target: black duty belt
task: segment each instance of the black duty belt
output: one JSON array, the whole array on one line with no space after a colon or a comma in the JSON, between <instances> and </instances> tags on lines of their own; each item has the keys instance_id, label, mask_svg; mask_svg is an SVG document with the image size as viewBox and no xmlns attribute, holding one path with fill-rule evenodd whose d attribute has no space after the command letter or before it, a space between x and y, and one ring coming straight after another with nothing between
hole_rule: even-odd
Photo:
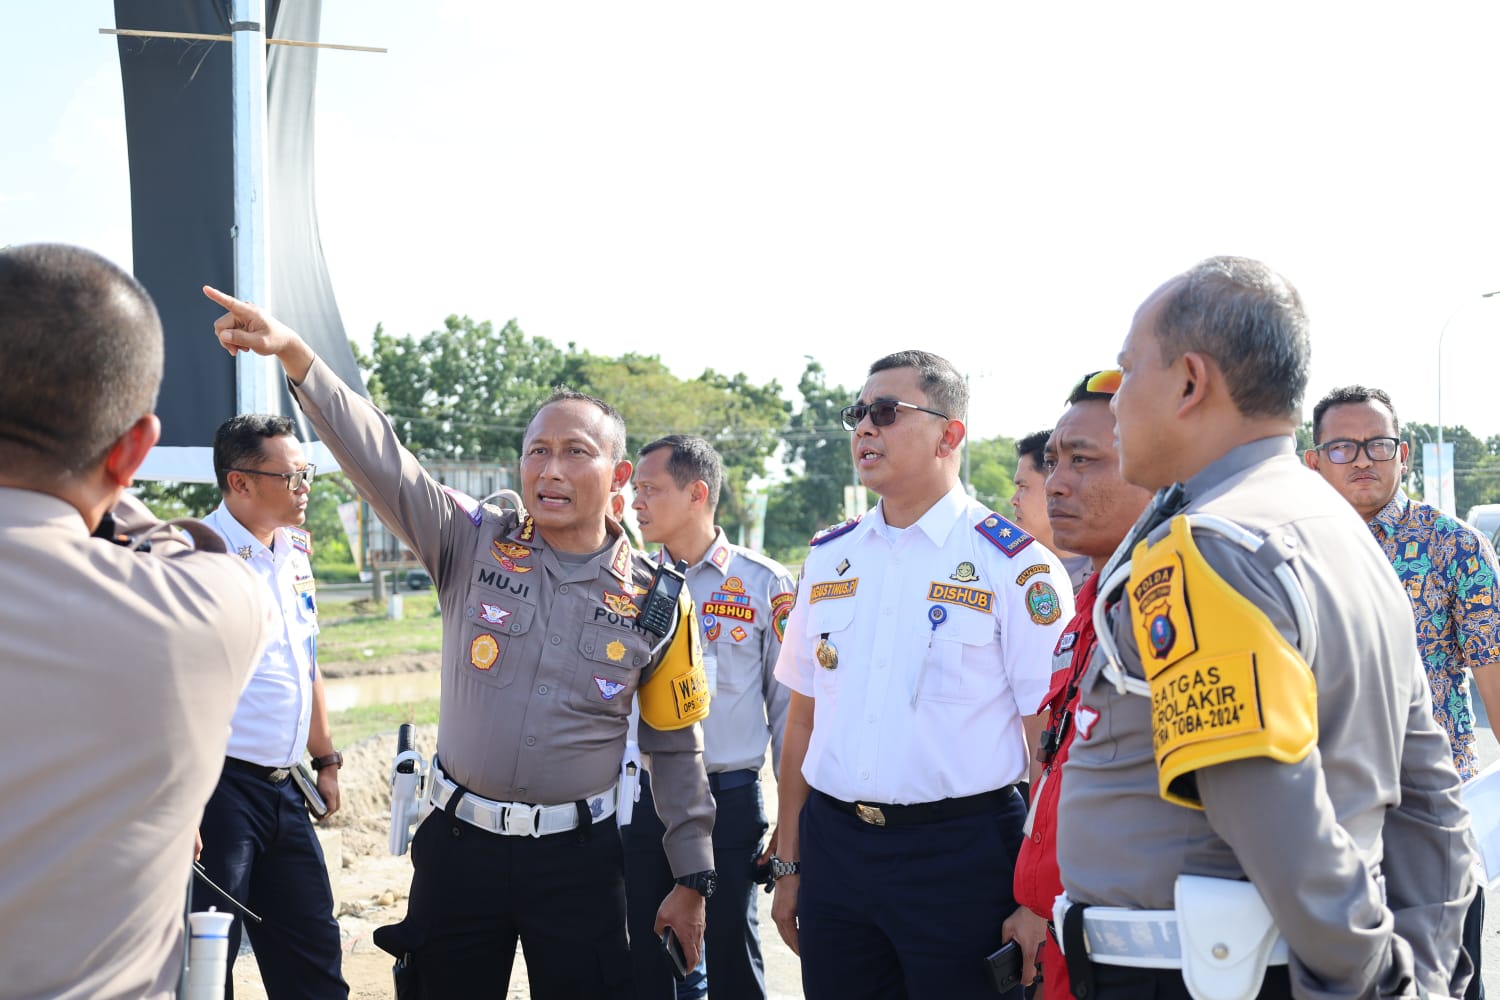
<instances>
[{"instance_id":1,"label":"black duty belt","mask_svg":"<svg viewBox=\"0 0 1500 1000\"><path fill-rule=\"evenodd\" d=\"M279 768L260 765L232 757L225 757L225 769L238 771L252 775L274 784L279 784L287 780L290 776L291 772L290 768L284 767Z\"/></svg>"},{"instance_id":2,"label":"black duty belt","mask_svg":"<svg viewBox=\"0 0 1500 1000\"><path fill-rule=\"evenodd\" d=\"M754 783L758 778L758 771L751 769L741 769L730 771L708 773L708 779L711 791L715 794L731 791Z\"/></svg>"},{"instance_id":3,"label":"black duty belt","mask_svg":"<svg viewBox=\"0 0 1500 1000\"><path fill-rule=\"evenodd\" d=\"M832 807L855 816L862 821L873 826L911 826L970 816L997 809L1008 801L1014 790L1014 785L1007 785L1000 789L968 796L915 804L889 804L842 801L819 791L814 792Z\"/></svg>"}]
</instances>

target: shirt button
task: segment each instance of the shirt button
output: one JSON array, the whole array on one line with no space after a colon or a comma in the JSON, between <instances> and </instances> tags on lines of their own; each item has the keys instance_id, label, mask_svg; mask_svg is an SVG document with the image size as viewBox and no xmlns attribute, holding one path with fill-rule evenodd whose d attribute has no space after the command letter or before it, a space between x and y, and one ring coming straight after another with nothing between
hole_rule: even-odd
<instances>
[{"instance_id":1,"label":"shirt button","mask_svg":"<svg viewBox=\"0 0 1500 1000\"><path fill-rule=\"evenodd\" d=\"M543 684L538 687L538 693L542 695L548 694L549 690L547 685Z\"/></svg>"},{"instance_id":2,"label":"shirt button","mask_svg":"<svg viewBox=\"0 0 1500 1000\"><path fill-rule=\"evenodd\" d=\"M865 772L861 772L860 777L862 781L869 781L869 772Z\"/></svg>"},{"instance_id":3,"label":"shirt button","mask_svg":"<svg viewBox=\"0 0 1500 1000\"><path fill-rule=\"evenodd\" d=\"M551 644L556 645L560 644L560 637L556 635L553 635L550 640Z\"/></svg>"},{"instance_id":4,"label":"shirt button","mask_svg":"<svg viewBox=\"0 0 1500 1000\"><path fill-rule=\"evenodd\" d=\"M535 737L528 736L525 741L527 746L534 746L536 742Z\"/></svg>"},{"instance_id":5,"label":"shirt button","mask_svg":"<svg viewBox=\"0 0 1500 1000\"><path fill-rule=\"evenodd\" d=\"M520 623L512 623L510 630L514 633L518 633L521 631L521 627Z\"/></svg>"},{"instance_id":6,"label":"shirt button","mask_svg":"<svg viewBox=\"0 0 1500 1000\"><path fill-rule=\"evenodd\" d=\"M564 594L568 593L568 586L564 585L559 588L559 594Z\"/></svg>"},{"instance_id":7,"label":"shirt button","mask_svg":"<svg viewBox=\"0 0 1500 1000\"><path fill-rule=\"evenodd\" d=\"M475 613L473 606L466 608L466 615L469 617L473 617Z\"/></svg>"},{"instance_id":8,"label":"shirt button","mask_svg":"<svg viewBox=\"0 0 1500 1000\"><path fill-rule=\"evenodd\" d=\"M875 715L872 714L868 716L867 721L872 724L876 723L877 720Z\"/></svg>"}]
</instances>

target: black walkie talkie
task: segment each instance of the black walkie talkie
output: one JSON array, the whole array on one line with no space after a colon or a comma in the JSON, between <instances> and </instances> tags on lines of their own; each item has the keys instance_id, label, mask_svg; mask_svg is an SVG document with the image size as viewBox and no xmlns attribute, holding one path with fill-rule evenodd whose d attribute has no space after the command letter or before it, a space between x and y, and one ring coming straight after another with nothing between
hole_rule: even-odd
<instances>
[{"instance_id":1,"label":"black walkie talkie","mask_svg":"<svg viewBox=\"0 0 1500 1000\"><path fill-rule=\"evenodd\" d=\"M673 568L662 562L657 565L651 586L638 619L641 627L660 637L666 637L670 632L675 621L680 594L686 582L685 574L689 564L680 559Z\"/></svg>"}]
</instances>

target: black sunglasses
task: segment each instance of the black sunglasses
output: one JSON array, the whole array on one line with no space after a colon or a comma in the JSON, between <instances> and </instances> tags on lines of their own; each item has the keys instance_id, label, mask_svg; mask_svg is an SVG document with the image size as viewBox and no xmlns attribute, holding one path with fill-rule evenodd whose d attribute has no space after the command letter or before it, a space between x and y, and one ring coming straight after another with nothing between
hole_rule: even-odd
<instances>
[{"instance_id":1,"label":"black sunglasses","mask_svg":"<svg viewBox=\"0 0 1500 1000\"><path fill-rule=\"evenodd\" d=\"M289 491L296 492L304 483L311 484L317 471L315 465L309 464L303 468L290 473L275 473L256 470L237 468L230 468L225 471L279 478L285 481Z\"/></svg>"},{"instance_id":2,"label":"black sunglasses","mask_svg":"<svg viewBox=\"0 0 1500 1000\"><path fill-rule=\"evenodd\" d=\"M1396 437L1383 436L1360 441L1342 439L1327 442L1314 449L1324 452L1331 463L1338 465L1353 463L1362 449L1373 462L1382 462L1391 460L1397 455L1399 441Z\"/></svg>"},{"instance_id":3,"label":"black sunglasses","mask_svg":"<svg viewBox=\"0 0 1500 1000\"><path fill-rule=\"evenodd\" d=\"M935 415L945 420L949 419L948 415L934 409L905 402L890 400L882 400L870 404L858 403L845 407L841 412L842 426L849 431L854 431L867 414L873 425L879 427L889 426L894 423L898 409L911 409Z\"/></svg>"}]
</instances>

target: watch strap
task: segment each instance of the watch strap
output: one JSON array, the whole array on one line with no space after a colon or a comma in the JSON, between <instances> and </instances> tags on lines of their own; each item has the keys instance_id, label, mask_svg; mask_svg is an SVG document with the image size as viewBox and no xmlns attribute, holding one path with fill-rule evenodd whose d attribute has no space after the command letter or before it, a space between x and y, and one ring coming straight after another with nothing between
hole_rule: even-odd
<instances>
[{"instance_id":1,"label":"watch strap","mask_svg":"<svg viewBox=\"0 0 1500 1000\"><path fill-rule=\"evenodd\" d=\"M315 770L321 770L325 767L332 766L339 770L343 767L344 759L340 751L335 751L330 754L312 758L311 763L311 767Z\"/></svg>"}]
</instances>

